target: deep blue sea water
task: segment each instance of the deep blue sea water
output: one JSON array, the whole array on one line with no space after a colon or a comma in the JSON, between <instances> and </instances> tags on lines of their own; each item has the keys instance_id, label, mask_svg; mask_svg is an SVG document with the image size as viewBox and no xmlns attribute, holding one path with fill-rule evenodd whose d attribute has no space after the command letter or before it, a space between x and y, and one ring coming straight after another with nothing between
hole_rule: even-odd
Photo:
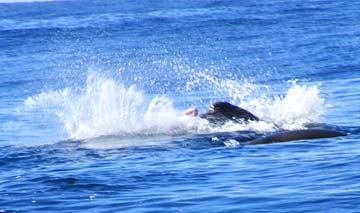
<instances>
[{"instance_id":1,"label":"deep blue sea water","mask_svg":"<svg viewBox=\"0 0 360 213\"><path fill-rule=\"evenodd\" d=\"M0 0L0 212L335 212L360 212L360 6L360 2L355 0L290 0L216 1L209 0L181 1L84 1L80 0L58 1ZM242 106L260 117L262 121L244 125L228 123L221 127L213 127L201 119L180 115L186 108L195 106L203 113L214 101L226 101ZM304 129L308 123L316 123L349 133L343 137L249 146L245 142L284 129Z\"/></svg>"}]
</instances>

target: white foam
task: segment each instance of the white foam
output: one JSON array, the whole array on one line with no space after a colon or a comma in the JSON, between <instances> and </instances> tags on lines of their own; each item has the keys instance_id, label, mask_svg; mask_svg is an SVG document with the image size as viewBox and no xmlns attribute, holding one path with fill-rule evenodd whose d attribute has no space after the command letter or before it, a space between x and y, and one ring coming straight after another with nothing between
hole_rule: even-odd
<instances>
[{"instance_id":1,"label":"white foam","mask_svg":"<svg viewBox=\"0 0 360 213\"><path fill-rule=\"evenodd\" d=\"M326 108L323 97L322 99L317 85L311 86L299 85L295 82L293 82L285 95L280 95L273 97L263 97L249 101L247 104L250 109L261 118L264 120L275 124L279 127L285 129L297 129L304 128L305 125L309 123L321 121L321 116L324 112Z\"/></svg>"},{"instance_id":2,"label":"white foam","mask_svg":"<svg viewBox=\"0 0 360 213\"><path fill-rule=\"evenodd\" d=\"M238 81L225 79L217 79L210 76L208 80L220 94L228 93L229 101L251 111L263 120L259 122L251 122L247 124L241 124L229 122L221 127L211 127L206 120L189 116L181 116L181 110L173 106L173 102L167 96L145 94L137 89L135 85L127 86L123 83L103 76L95 72L89 72L85 87L81 89L71 88L65 88L60 90L44 92L26 99L25 106L31 109L40 109L48 113L55 114L63 124L66 132L71 139L82 139L110 135L146 137L160 135L176 135L225 131L249 130L259 132L266 132L273 131L279 128L288 129L303 128L307 122L319 122L326 105L321 97L317 86L311 86L299 85L295 82L288 85L289 89L283 95L271 96L270 88L248 82L242 83ZM219 101L216 97L212 97L213 101ZM267 92L263 94L264 88Z\"/></svg>"},{"instance_id":3,"label":"white foam","mask_svg":"<svg viewBox=\"0 0 360 213\"><path fill-rule=\"evenodd\" d=\"M234 104L246 109L258 116L264 122L252 122L244 127L239 125L231 126L230 124L230 131L234 128L258 131L271 131L278 128L285 129L299 129L304 128L306 124L314 122L321 122L321 116L329 106L325 104L325 100L320 96L319 85L312 85L308 86L304 85L299 85L297 80L289 81L289 83L284 85L284 89L280 93L284 95L274 95L280 91L271 91L276 88L272 88L268 85L261 85L250 82L246 79L242 80L220 79L205 73L200 73L199 75L213 85L214 90L223 97L228 97L224 101L229 101ZM223 101L219 99L213 98L214 101Z\"/></svg>"},{"instance_id":4,"label":"white foam","mask_svg":"<svg viewBox=\"0 0 360 213\"><path fill-rule=\"evenodd\" d=\"M26 99L25 104L28 108L40 108L47 112L56 114L64 125L65 130L71 138L78 139L88 138L106 135L122 135L141 134L145 135L164 134L177 134L188 129L192 129L191 125L196 125L194 119L178 115L182 114L174 108L172 101L164 96L147 97L133 85L127 86L112 79L102 76L92 71L88 76L86 86L84 90L77 92L72 88L66 88L56 91L44 92Z\"/></svg>"}]
</instances>

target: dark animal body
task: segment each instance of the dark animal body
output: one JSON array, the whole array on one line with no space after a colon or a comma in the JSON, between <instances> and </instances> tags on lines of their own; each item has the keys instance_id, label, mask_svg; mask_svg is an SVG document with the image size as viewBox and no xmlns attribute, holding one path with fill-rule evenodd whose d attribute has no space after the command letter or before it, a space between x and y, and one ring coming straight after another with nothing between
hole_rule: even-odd
<instances>
[{"instance_id":1,"label":"dark animal body","mask_svg":"<svg viewBox=\"0 0 360 213\"><path fill-rule=\"evenodd\" d=\"M199 116L202 118L207 119L210 123L218 125L220 125L226 122L227 121L242 122L255 121L259 121L259 118L248 111L244 109L226 102L217 102L212 105L212 106L210 110L206 113L205 113Z\"/></svg>"},{"instance_id":2,"label":"dark animal body","mask_svg":"<svg viewBox=\"0 0 360 213\"><path fill-rule=\"evenodd\" d=\"M294 130L286 131L278 133L268 136L257 139L250 142L249 145L264 144L279 142L285 142L295 140L315 139L326 138L336 137L341 136L345 136L346 134L344 133L332 130L320 129L304 129L302 130Z\"/></svg>"},{"instance_id":3,"label":"dark animal body","mask_svg":"<svg viewBox=\"0 0 360 213\"><path fill-rule=\"evenodd\" d=\"M221 125L228 121L248 123L250 121L259 121L259 118L248 111L239 107L226 102L216 102L208 112L200 115L201 118L206 119L213 125ZM345 136L346 134L338 131L323 129L304 129L302 130L289 130L267 136L250 141L250 145L262 144L266 144L270 143L291 141L296 140L313 139L328 138L341 136Z\"/></svg>"}]
</instances>

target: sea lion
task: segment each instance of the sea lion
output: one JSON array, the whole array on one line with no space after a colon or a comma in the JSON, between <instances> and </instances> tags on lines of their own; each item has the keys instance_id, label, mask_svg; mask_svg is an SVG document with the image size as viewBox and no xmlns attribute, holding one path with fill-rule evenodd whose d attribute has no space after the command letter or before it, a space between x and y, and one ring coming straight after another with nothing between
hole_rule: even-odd
<instances>
[{"instance_id":1,"label":"sea lion","mask_svg":"<svg viewBox=\"0 0 360 213\"><path fill-rule=\"evenodd\" d=\"M214 124L221 125L227 121L240 122L258 121L260 120L259 118L248 111L244 109L226 102L215 102L211 107L209 111L205 113L200 115L200 119L201 118L208 120L210 123Z\"/></svg>"},{"instance_id":2,"label":"sea lion","mask_svg":"<svg viewBox=\"0 0 360 213\"><path fill-rule=\"evenodd\" d=\"M208 120L211 125L223 125L225 122L230 121L240 123L246 123L250 121L260 121L260 119L256 116L250 112L240 107L234 105L227 102L215 102L211 107L209 111L199 116L201 118ZM248 145L265 144L279 142L283 142L296 140L313 139L328 138L341 136L345 136L346 134L342 132L332 130L322 129L317 128L317 129L288 130L286 130L267 136L250 141ZM187 115L197 116L198 112L196 108L192 108L187 110L184 114Z\"/></svg>"}]
</instances>

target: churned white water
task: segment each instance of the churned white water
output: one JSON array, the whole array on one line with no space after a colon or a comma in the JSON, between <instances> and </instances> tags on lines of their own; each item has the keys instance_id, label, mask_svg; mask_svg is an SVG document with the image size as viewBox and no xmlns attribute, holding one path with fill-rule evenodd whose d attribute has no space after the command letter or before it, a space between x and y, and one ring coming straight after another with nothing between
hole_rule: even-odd
<instances>
[{"instance_id":1,"label":"churned white water","mask_svg":"<svg viewBox=\"0 0 360 213\"><path fill-rule=\"evenodd\" d=\"M182 115L182 110L175 106L170 98L163 95L149 95L137 89L135 85L127 86L120 82L95 72L89 72L85 87L79 90L74 88L65 88L54 91L46 91L26 99L25 104L26 108L40 110L47 115L56 116L63 125L64 129L70 138L77 139L90 138L107 135L173 135L223 131L248 130L261 132L272 131L278 128L289 129L303 128L308 122L319 122L325 109L325 104L316 85L312 86L299 85L294 82L290 84L285 94L273 96L268 93L259 94L263 87L249 82L242 83L231 80L214 78L208 77L209 81L223 91L227 92L233 99L229 101L250 111L261 118L261 122L251 122L247 124L226 123L223 127L210 127L207 122L201 119Z\"/></svg>"}]
</instances>

